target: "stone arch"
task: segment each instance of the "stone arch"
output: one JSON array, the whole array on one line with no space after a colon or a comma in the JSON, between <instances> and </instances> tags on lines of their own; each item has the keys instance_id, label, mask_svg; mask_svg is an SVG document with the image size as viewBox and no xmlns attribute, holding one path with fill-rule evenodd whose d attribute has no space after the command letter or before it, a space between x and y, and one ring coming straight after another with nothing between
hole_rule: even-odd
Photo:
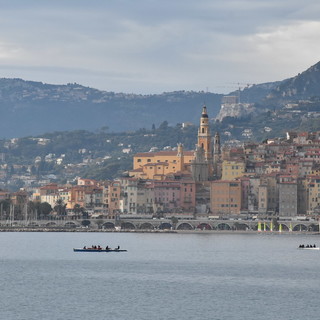
<instances>
[{"instance_id":1,"label":"stone arch","mask_svg":"<svg viewBox=\"0 0 320 320\"><path fill-rule=\"evenodd\" d=\"M66 222L64 226L70 228L75 228L77 225L73 222L69 221L67 222Z\"/></svg>"},{"instance_id":2,"label":"stone arch","mask_svg":"<svg viewBox=\"0 0 320 320\"><path fill-rule=\"evenodd\" d=\"M213 229L211 225L207 223L200 223L197 227L197 229L204 230L211 230Z\"/></svg>"},{"instance_id":3,"label":"stone arch","mask_svg":"<svg viewBox=\"0 0 320 320\"><path fill-rule=\"evenodd\" d=\"M103 224L102 223L102 228L105 229L114 229L115 228L115 224L111 222L107 222Z\"/></svg>"},{"instance_id":4,"label":"stone arch","mask_svg":"<svg viewBox=\"0 0 320 320\"><path fill-rule=\"evenodd\" d=\"M221 223L217 225L217 230L231 230L231 228L229 224L225 223Z\"/></svg>"},{"instance_id":5,"label":"stone arch","mask_svg":"<svg viewBox=\"0 0 320 320\"><path fill-rule=\"evenodd\" d=\"M184 222L180 224L179 224L176 229L179 230L194 230L194 227L189 223Z\"/></svg>"},{"instance_id":6,"label":"stone arch","mask_svg":"<svg viewBox=\"0 0 320 320\"><path fill-rule=\"evenodd\" d=\"M319 225L317 224L312 224L308 226L308 231L317 232L319 232Z\"/></svg>"},{"instance_id":7,"label":"stone arch","mask_svg":"<svg viewBox=\"0 0 320 320\"><path fill-rule=\"evenodd\" d=\"M136 227L133 223L129 222L123 222L121 225L121 229L125 229L134 230L136 229Z\"/></svg>"},{"instance_id":8,"label":"stone arch","mask_svg":"<svg viewBox=\"0 0 320 320\"><path fill-rule=\"evenodd\" d=\"M171 224L167 222L164 222L160 224L159 229L163 230L170 229L168 230L172 229L172 225Z\"/></svg>"},{"instance_id":9,"label":"stone arch","mask_svg":"<svg viewBox=\"0 0 320 320\"><path fill-rule=\"evenodd\" d=\"M54 227L58 225L54 222L52 221L45 224L47 225L44 226L49 227Z\"/></svg>"},{"instance_id":10,"label":"stone arch","mask_svg":"<svg viewBox=\"0 0 320 320\"><path fill-rule=\"evenodd\" d=\"M293 231L307 231L308 229L306 225L302 224L298 224L293 227Z\"/></svg>"},{"instance_id":11,"label":"stone arch","mask_svg":"<svg viewBox=\"0 0 320 320\"><path fill-rule=\"evenodd\" d=\"M40 227L38 226L40 225L35 222L30 222L28 225L28 227Z\"/></svg>"},{"instance_id":12,"label":"stone arch","mask_svg":"<svg viewBox=\"0 0 320 320\"><path fill-rule=\"evenodd\" d=\"M249 225L245 223L240 223L236 222L234 225L234 229L237 230L245 231L249 229L250 229Z\"/></svg>"},{"instance_id":13,"label":"stone arch","mask_svg":"<svg viewBox=\"0 0 320 320\"><path fill-rule=\"evenodd\" d=\"M152 230L154 229L154 227L151 223L147 222L141 224L139 229Z\"/></svg>"}]
</instances>

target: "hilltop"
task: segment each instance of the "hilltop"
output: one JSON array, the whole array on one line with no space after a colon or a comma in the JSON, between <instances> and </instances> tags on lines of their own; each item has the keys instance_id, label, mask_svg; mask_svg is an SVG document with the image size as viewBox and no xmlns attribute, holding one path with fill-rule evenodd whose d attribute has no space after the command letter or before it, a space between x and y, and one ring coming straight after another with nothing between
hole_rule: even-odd
<instances>
[{"instance_id":1,"label":"hilltop","mask_svg":"<svg viewBox=\"0 0 320 320\"><path fill-rule=\"evenodd\" d=\"M102 91L77 84L57 85L47 84L19 79L8 79L2 78L0 82L0 109L2 122L0 128L0 137L7 138L34 135L57 131L88 130L94 131L103 128L111 132L122 132L144 128L150 128L153 124L157 126L166 120L173 124L184 122L198 122L198 111L205 102L213 116L218 112L222 95L205 92L192 92L184 91L170 92L161 94L145 95L118 93Z\"/></svg>"},{"instance_id":2,"label":"hilltop","mask_svg":"<svg viewBox=\"0 0 320 320\"><path fill-rule=\"evenodd\" d=\"M205 103L210 117L215 118L219 112L223 95L207 92L184 91L166 92L159 94L143 95L103 91L73 83L62 85L47 84L39 82L2 78L0 82L0 109L1 115L0 138L6 138L32 136L59 131L86 130L96 132L102 131L112 133L129 132L141 129L149 129L159 126L162 122L167 121L169 126L174 126L178 123L188 122L198 125L199 110ZM238 95L242 103L251 104L249 115L234 118L232 114L224 119L222 123L215 123L216 130L225 130L231 139L242 139L243 130L253 131L249 137L258 140L274 134L283 134L284 129L297 129L309 126L310 120L312 128L318 129L317 113L320 106L320 61L313 66L293 77L285 80L247 86L243 90L233 91L227 95Z\"/></svg>"}]
</instances>

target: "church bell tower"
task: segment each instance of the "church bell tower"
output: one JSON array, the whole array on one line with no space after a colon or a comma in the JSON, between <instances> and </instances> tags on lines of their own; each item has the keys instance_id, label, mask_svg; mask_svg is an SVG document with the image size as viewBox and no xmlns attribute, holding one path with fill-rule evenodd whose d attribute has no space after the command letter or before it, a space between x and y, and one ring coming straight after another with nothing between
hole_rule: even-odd
<instances>
[{"instance_id":1,"label":"church bell tower","mask_svg":"<svg viewBox=\"0 0 320 320\"><path fill-rule=\"evenodd\" d=\"M200 120L200 124L198 132L198 142L197 146L203 150L204 152L204 157L208 164L209 175L210 177L213 173L213 159L212 154L211 137L209 123L209 119L206 106L203 106Z\"/></svg>"}]
</instances>

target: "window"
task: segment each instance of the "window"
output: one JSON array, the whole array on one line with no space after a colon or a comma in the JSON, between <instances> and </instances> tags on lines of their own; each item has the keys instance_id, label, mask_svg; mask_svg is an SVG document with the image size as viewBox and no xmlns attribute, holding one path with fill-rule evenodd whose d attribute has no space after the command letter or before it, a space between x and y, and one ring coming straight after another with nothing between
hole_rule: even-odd
<instances>
[{"instance_id":1,"label":"window","mask_svg":"<svg viewBox=\"0 0 320 320\"><path fill-rule=\"evenodd\" d=\"M147 159L147 162L150 163L151 161L151 159Z\"/></svg>"},{"instance_id":2,"label":"window","mask_svg":"<svg viewBox=\"0 0 320 320\"><path fill-rule=\"evenodd\" d=\"M141 159L137 159L137 162L141 162Z\"/></svg>"}]
</instances>

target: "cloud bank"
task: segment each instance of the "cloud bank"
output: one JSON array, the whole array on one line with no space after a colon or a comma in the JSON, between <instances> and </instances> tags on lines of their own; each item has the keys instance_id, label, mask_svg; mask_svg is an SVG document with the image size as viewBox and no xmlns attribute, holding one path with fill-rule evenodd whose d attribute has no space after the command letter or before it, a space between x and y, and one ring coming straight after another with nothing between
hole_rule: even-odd
<instances>
[{"instance_id":1,"label":"cloud bank","mask_svg":"<svg viewBox=\"0 0 320 320\"><path fill-rule=\"evenodd\" d=\"M13 0L9 2L0 0L0 77L13 77L58 84L74 82L108 91L142 93L158 93L177 90L207 90L219 93L232 91L234 83L260 83L281 80L296 75L319 61L320 44L318 38L320 31L320 5L317 0L310 0L305 3L294 0L233 0L184 0L164 1L146 0L102 0L88 1L82 0L32 1Z\"/></svg>"}]
</instances>

